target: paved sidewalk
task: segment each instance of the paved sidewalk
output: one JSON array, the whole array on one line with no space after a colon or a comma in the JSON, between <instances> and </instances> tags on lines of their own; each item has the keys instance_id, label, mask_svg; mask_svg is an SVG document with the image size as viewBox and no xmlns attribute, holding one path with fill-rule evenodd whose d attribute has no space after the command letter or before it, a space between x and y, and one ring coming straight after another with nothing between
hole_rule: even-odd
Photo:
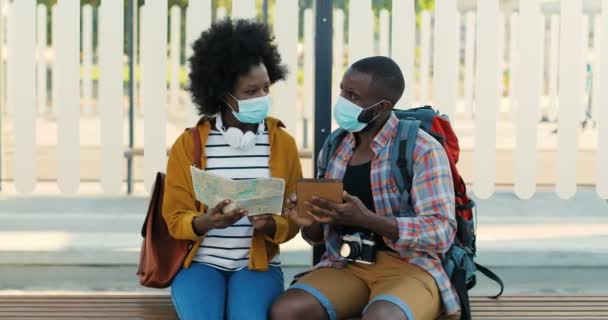
<instances>
[{"instance_id":1,"label":"paved sidewalk","mask_svg":"<svg viewBox=\"0 0 608 320\"><path fill-rule=\"evenodd\" d=\"M146 210L146 198L35 198L13 198L0 201L0 286L1 290L139 290L134 275L141 242L140 229ZM608 204L597 197L594 191L580 191L572 200L560 200L552 193L539 193L532 200L521 201L511 193L503 192L488 200L478 200L478 262L496 268L516 292L597 292L608 289L608 280L602 280L608 269ZM282 259L287 279L306 268L311 262L311 249L299 237L282 246ZM482 280L479 290L482 294L493 292L493 284Z\"/></svg>"}]
</instances>

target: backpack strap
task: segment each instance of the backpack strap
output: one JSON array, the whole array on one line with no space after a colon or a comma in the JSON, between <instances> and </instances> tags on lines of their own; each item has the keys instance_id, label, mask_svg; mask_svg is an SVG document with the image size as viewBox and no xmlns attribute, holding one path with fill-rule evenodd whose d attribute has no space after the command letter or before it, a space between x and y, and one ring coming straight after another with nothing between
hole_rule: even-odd
<instances>
[{"instance_id":1,"label":"backpack strap","mask_svg":"<svg viewBox=\"0 0 608 320\"><path fill-rule=\"evenodd\" d=\"M407 134L409 135L403 149L401 150L405 150L405 153L399 151L399 155L405 157L406 166L407 170L406 172L408 177L410 181L410 188L411 186L411 180L413 177L413 156L415 148L419 129L421 124L421 120L411 120L412 124L409 126Z\"/></svg>"},{"instance_id":2,"label":"backpack strap","mask_svg":"<svg viewBox=\"0 0 608 320\"><path fill-rule=\"evenodd\" d=\"M396 165L396 173L398 172L401 174L395 174L394 177L397 183L399 190L402 192L410 189L413 176L413 155L417 136L421 121L417 120L403 119L399 121L398 140L393 144L391 152L391 162Z\"/></svg>"},{"instance_id":3,"label":"backpack strap","mask_svg":"<svg viewBox=\"0 0 608 320\"><path fill-rule=\"evenodd\" d=\"M402 195L400 209L398 216L411 216L414 214L411 208L410 197L410 191L412 183L413 173L413 153L420 124L420 120L405 119L399 120L399 125L397 138L398 140L394 142L390 151L391 162L391 170L396 183Z\"/></svg>"},{"instance_id":4,"label":"backpack strap","mask_svg":"<svg viewBox=\"0 0 608 320\"><path fill-rule=\"evenodd\" d=\"M493 272L487 268L475 262L475 266L477 269L479 271L487 277L491 279L496 282L500 286L500 290L498 294L489 298L491 298L495 299L501 296L504 290L504 284L501 278Z\"/></svg>"},{"instance_id":5,"label":"backpack strap","mask_svg":"<svg viewBox=\"0 0 608 320\"><path fill-rule=\"evenodd\" d=\"M468 289L466 283L466 270L463 266L458 266L454 271L450 279L460 301L461 311L460 320L472 320L470 301L468 293Z\"/></svg>"},{"instance_id":6,"label":"backpack strap","mask_svg":"<svg viewBox=\"0 0 608 320\"><path fill-rule=\"evenodd\" d=\"M324 176L327 170L329 162L335 153L345 135L346 135L347 131L343 129L337 129L330 134L326 139L324 143L318 156L317 163L317 178L320 179L324 178Z\"/></svg>"}]
</instances>

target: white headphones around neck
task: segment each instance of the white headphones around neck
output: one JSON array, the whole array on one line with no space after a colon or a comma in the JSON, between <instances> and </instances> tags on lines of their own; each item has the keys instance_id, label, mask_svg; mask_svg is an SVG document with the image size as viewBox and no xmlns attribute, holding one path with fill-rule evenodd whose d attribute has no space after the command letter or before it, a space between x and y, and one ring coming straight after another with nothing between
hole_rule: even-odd
<instances>
[{"instance_id":1,"label":"white headphones around neck","mask_svg":"<svg viewBox=\"0 0 608 320\"><path fill-rule=\"evenodd\" d=\"M215 118L216 120L215 124L216 128L222 135L230 147L235 149L239 149L243 151L248 151L252 149L256 144L257 136L262 134L265 130L265 125L262 121L258 126L257 133L255 133L248 131L244 133L239 129L234 127L224 128L221 113L218 113Z\"/></svg>"}]
</instances>

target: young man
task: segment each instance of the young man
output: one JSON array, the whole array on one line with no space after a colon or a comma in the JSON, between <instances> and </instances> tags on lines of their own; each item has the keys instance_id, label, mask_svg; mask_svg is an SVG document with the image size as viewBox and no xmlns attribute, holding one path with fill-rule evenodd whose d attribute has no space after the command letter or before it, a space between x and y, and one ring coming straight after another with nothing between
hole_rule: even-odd
<instances>
[{"instance_id":1,"label":"young man","mask_svg":"<svg viewBox=\"0 0 608 320\"><path fill-rule=\"evenodd\" d=\"M389 152L393 143L398 143L399 120L392 111L404 90L404 78L397 64L387 57L369 57L354 63L344 74L341 84L341 95L334 107L333 114L340 127L348 132L342 140L328 163L324 178L342 180L344 185L344 203L337 203L318 198L305 205L310 209L307 213L297 213L294 206L285 213L293 220L301 225L304 238L311 244L325 243L327 250L320 263L275 301L270 314L273 319L345 319L361 316L365 319L434 319L443 312L455 315L459 310L459 301L448 277L442 267L440 257L452 244L456 228L454 191L449 163L443 147L425 131L419 129L412 160L414 169L411 189L401 194L393 177ZM348 244L350 239L359 237L374 241L375 257L365 253L359 257ZM402 197L409 195L410 199L402 202ZM401 210L407 215L397 214Z\"/></svg>"}]
</instances>

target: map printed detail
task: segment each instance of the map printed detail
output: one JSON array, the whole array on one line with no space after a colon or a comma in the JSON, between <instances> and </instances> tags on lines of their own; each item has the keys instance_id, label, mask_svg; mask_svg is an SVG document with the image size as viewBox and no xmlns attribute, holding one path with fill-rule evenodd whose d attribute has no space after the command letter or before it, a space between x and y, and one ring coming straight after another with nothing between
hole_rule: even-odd
<instances>
[{"instance_id":1,"label":"map printed detail","mask_svg":"<svg viewBox=\"0 0 608 320\"><path fill-rule=\"evenodd\" d=\"M198 201L212 207L224 199L231 199L235 204L236 208L245 209L250 216L269 213L278 214L282 213L285 181L279 178L252 179L246 180L234 180L222 177L212 173L201 170L191 165L191 173L195 195Z\"/></svg>"}]
</instances>

